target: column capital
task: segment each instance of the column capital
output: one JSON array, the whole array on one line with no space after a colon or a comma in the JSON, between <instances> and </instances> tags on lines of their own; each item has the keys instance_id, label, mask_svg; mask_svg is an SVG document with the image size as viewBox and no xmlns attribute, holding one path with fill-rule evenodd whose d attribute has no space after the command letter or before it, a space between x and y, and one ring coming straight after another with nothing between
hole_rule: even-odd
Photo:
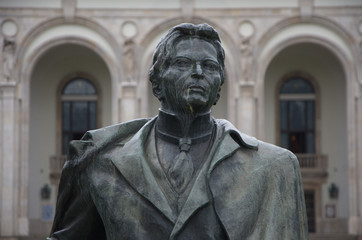
<instances>
[{"instance_id":1,"label":"column capital","mask_svg":"<svg viewBox=\"0 0 362 240\"><path fill-rule=\"evenodd\" d=\"M240 81L239 84L241 87L254 87L255 85L255 83L254 82L244 81Z\"/></svg>"},{"instance_id":2,"label":"column capital","mask_svg":"<svg viewBox=\"0 0 362 240\"><path fill-rule=\"evenodd\" d=\"M0 84L0 88L15 88L17 86L16 82L12 81L10 82L1 82Z\"/></svg>"},{"instance_id":3,"label":"column capital","mask_svg":"<svg viewBox=\"0 0 362 240\"><path fill-rule=\"evenodd\" d=\"M252 82L248 82L244 81L239 83L239 88L238 97L241 98L253 98L255 95L255 84Z\"/></svg>"},{"instance_id":4,"label":"column capital","mask_svg":"<svg viewBox=\"0 0 362 240\"><path fill-rule=\"evenodd\" d=\"M17 86L15 82L6 82L4 83L0 83L0 90L1 94L0 96L2 99L15 98L16 96L16 94Z\"/></svg>"},{"instance_id":5,"label":"column capital","mask_svg":"<svg viewBox=\"0 0 362 240\"><path fill-rule=\"evenodd\" d=\"M122 82L120 85L120 98L136 98L137 96L137 83L135 82Z\"/></svg>"}]
</instances>

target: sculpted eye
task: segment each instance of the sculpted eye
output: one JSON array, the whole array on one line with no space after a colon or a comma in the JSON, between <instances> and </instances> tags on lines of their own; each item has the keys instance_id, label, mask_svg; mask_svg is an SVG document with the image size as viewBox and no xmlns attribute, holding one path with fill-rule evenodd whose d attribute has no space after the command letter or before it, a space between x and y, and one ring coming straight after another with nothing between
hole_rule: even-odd
<instances>
[{"instance_id":1,"label":"sculpted eye","mask_svg":"<svg viewBox=\"0 0 362 240\"><path fill-rule=\"evenodd\" d=\"M218 64L212 61L207 61L203 62L203 66L202 64L203 69L211 71L215 71L218 70Z\"/></svg>"},{"instance_id":2,"label":"sculpted eye","mask_svg":"<svg viewBox=\"0 0 362 240\"><path fill-rule=\"evenodd\" d=\"M172 64L175 66L179 68L189 68L192 64L192 62L190 60L182 58L178 59Z\"/></svg>"}]
</instances>

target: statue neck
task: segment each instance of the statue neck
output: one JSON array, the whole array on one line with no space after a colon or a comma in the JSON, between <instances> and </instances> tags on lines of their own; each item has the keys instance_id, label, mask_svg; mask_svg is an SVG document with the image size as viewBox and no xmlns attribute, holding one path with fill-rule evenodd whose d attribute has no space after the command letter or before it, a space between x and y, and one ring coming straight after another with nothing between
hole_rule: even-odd
<instances>
[{"instance_id":1,"label":"statue neck","mask_svg":"<svg viewBox=\"0 0 362 240\"><path fill-rule=\"evenodd\" d=\"M195 116L189 115L179 115L172 113L167 112L161 109L159 111L157 123L157 130L160 136L167 138L172 138L176 139L185 138L189 138L193 140L193 142L204 139L204 138L208 139L212 132L213 128L213 121L211 116L209 112Z\"/></svg>"}]
</instances>

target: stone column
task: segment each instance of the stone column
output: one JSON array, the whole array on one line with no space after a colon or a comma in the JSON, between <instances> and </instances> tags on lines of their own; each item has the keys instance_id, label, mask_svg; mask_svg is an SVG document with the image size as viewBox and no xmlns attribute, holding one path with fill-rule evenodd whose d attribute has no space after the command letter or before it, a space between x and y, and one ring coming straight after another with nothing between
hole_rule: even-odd
<instances>
[{"instance_id":1,"label":"stone column","mask_svg":"<svg viewBox=\"0 0 362 240\"><path fill-rule=\"evenodd\" d=\"M237 124L238 124L237 128L241 130L243 132L250 135L255 136L256 136L256 110L255 106L256 101L254 91L254 84L249 82L244 82L239 85L239 96L237 100Z\"/></svg>"},{"instance_id":2,"label":"stone column","mask_svg":"<svg viewBox=\"0 0 362 240\"><path fill-rule=\"evenodd\" d=\"M356 126L357 134L356 138L357 148L356 152L357 168L356 173L357 171L357 207L358 211L356 215L358 219L356 219L357 232L361 240L362 238L362 185L362 83L360 83L359 86L359 95L356 102Z\"/></svg>"},{"instance_id":3,"label":"stone column","mask_svg":"<svg viewBox=\"0 0 362 240\"><path fill-rule=\"evenodd\" d=\"M348 113L350 117L349 125L347 126L348 140L349 144L348 145L348 173L349 206L348 233L354 235L358 235L362 236L362 231L361 227L362 221L362 206L361 202L362 196L362 189L361 191L362 183L362 148L361 139L362 126L361 128L362 120L362 88L361 84L355 83L357 84L350 84L350 89L352 89L348 92L352 95L350 99L347 103L348 110L354 114Z\"/></svg>"},{"instance_id":4,"label":"stone column","mask_svg":"<svg viewBox=\"0 0 362 240\"><path fill-rule=\"evenodd\" d=\"M120 112L119 110L120 115L119 118L120 122L123 122L132 120L138 117L139 117L139 100L137 97L137 84L134 82L126 82L121 84L120 89L120 102L119 107L120 105Z\"/></svg>"},{"instance_id":5,"label":"stone column","mask_svg":"<svg viewBox=\"0 0 362 240\"><path fill-rule=\"evenodd\" d=\"M22 218L19 213L20 209L19 208L20 204L19 197L20 181L21 176L19 174L19 143L17 122L17 110L18 106L16 96L16 84L11 81L0 84L0 112L1 110L0 119L1 136L0 153L1 164L0 171L0 237L10 237L28 234L28 225L26 216Z\"/></svg>"}]
</instances>

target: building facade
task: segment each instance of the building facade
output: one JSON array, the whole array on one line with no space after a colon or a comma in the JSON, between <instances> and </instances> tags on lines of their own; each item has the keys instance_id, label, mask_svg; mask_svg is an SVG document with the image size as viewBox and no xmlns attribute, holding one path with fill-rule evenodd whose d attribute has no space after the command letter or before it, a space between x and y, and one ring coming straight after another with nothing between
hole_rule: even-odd
<instances>
[{"instance_id":1,"label":"building facade","mask_svg":"<svg viewBox=\"0 0 362 240\"><path fill-rule=\"evenodd\" d=\"M226 54L226 78L219 103L212 111L215 117L228 119L242 131L265 141L288 148L297 154L302 171L311 239L362 239L362 2L358 0L309 0L243 1L231 0L219 1L197 0L108 0L104 1L88 0L0 0L0 54L0 239L42 239L49 233L55 209L57 187L69 140L80 138L84 131L138 118L156 116L159 103L152 95L148 77L153 52L157 43L170 27L183 22L209 23L219 32Z\"/></svg>"}]
</instances>

